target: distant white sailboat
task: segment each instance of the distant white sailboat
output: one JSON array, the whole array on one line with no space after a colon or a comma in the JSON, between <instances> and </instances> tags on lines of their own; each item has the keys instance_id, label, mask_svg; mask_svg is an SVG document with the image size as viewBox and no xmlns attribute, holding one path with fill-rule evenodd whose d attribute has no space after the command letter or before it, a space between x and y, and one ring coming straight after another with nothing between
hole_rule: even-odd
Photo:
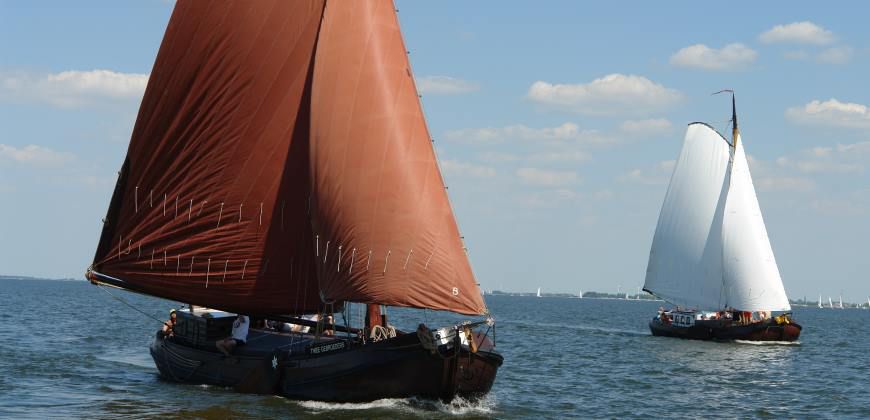
<instances>
[{"instance_id":1,"label":"distant white sailboat","mask_svg":"<svg viewBox=\"0 0 870 420\"><path fill-rule=\"evenodd\" d=\"M540 286L537 290L537 292L536 297L540 298L541 296L541 289Z\"/></svg>"},{"instance_id":2,"label":"distant white sailboat","mask_svg":"<svg viewBox=\"0 0 870 420\"><path fill-rule=\"evenodd\" d=\"M581 289L579 293L579 298L583 299L581 298L583 298L583 293Z\"/></svg>"},{"instance_id":3,"label":"distant white sailboat","mask_svg":"<svg viewBox=\"0 0 870 420\"><path fill-rule=\"evenodd\" d=\"M839 309L844 309L843 303L842 301L842 297L840 294L839 299Z\"/></svg>"},{"instance_id":4,"label":"distant white sailboat","mask_svg":"<svg viewBox=\"0 0 870 420\"><path fill-rule=\"evenodd\" d=\"M674 168L655 231L643 289L675 306L677 310L662 310L649 324L653 335L710 340L795 341L802 328L793 321L788 313L770 318L770 312L787 312L791 310L762 217L737 122L736 107L732 96L732 135L731 142L706 123L689 123L680 154ZM760 314L761 322L752 317L753 312Z\"/></svg>"},{"instance_id":5,"label":"distant white sailboat","mask_svg":"<svg viewBox=\"0 0 870 420\"><path fill-rule=\"evenodd\" d=\"M834 308L832 301L832 299L829 295L829 308Z\"/></svg>"},{"instance_id":6,"label":"distant white sailboat","mask_svg":"<svg viewBox=\"0 0 870 420\"><path fill-rule=\"evenodd\" d=\"M819 297L818 308L823 308L822 297L820 294Z\"/></svg>"}]
</instances>

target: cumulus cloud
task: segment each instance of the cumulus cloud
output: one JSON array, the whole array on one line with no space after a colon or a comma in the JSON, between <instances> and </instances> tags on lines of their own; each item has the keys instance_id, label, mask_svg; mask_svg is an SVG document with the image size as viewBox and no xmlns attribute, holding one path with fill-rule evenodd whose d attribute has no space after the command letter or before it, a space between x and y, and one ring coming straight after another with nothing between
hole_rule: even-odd
<instances>
[{"instance_id":1,"label":"cumulus cloud","mask_svg":"<svg viewBox=\"0 0 870 420\"><path fill-rule=\"evenodd\" d=\"M558 109L592 115L641 115L661 111L681 101L683 95L676 90L665 87L642 76L626 75L614 73L585 84L554 84L543 81L535 81L529 89L527 96L532 101Z\"/></svg>"},{"instance_id":2,"label":"cumulus cloud","mask_svg":"<svg viewBox=\"0 0 870 420\"><path fill-rule=\"evenodd\" d=\"M776 160L777 165L784 168L792 168L802 173L814 174L817 173L836 173L840 174L861 173L864 169L863 165L856 163L843 162L828 158L818 159L812 159L798 160L786 157L781 157Z\"/></svg>"},{"instance_id":3,"label":"cumulus cloud","mask_svg":"<svg viewBox=\"0 0 870 420\"><path fill-rule=\"evenodd\" d=\"M816 56L816 60L819 62L831 64L844 64L850 61L853 53L853 48L846 46L839 46L826 49L822 51Z\"/></svg>"},{"instance_id":4,"label":"cumulus cloud","mask_svg":"<svg viewBox=\"0 0 870 420\"><path fill-rule=\"evenodd\" d=\"M459 79L446 76L427 76L417 79L417 87L420 93L424 94L441 95L455 95L473 92L479 90L479 86L475 83Z\"/></svg>"},{"instance_id":5,"label":"cumulus cloud","mask_svg":"<svg viewBox=\"0 0 870 420\"><path fill-rule=\"evenodd\" d=\"M675 53L670 58L670 63L675 66L708 70L721 71L738 70L746 68L756 60L758 53L752 49L740 43L732 43L720 49L711 48L703 44L696 44L681 49Z\"/></svg>"},{"instance_id":6,"label":"cumulus cloud","mask_svg":"<svg viewBox=\"0 0 870 420\"><path fill-rule=\"evenodd\" d=\"M759 40L764 43L791 43L821 45L826 45L834 42L836 38L833 33L809 21L797 22L784 25L777 25L759 36Z\"/></svg>"},{"instance_id":7,"label":"cumulus cloud","mask_svg":"<svg viewBox=\"0 0 870 420\"><path fill-rule=\"evenodd\" d=\"M676 162L675 160L665 160L658 163L649 168L641 169L635 169L621 175L617 179L618 181L624 183L646 185L664 185L668 183Z\"/></svg>"},{"instance_id":8,"label":"cumulus cloud","mask_svg":"<svg viewBox=\"0 0 870 420\"><path fill-rule=\"evenodd\" d=\"M790 60L806 60L810 58L810 54L808 52L801 50L797 50L793 51L787 51L783 53L783 58Z\"/></svg>"},{"instance_id":9,"label":"cumulus cloud","mask_svg":"<svg viewBox=\"0 0 870 420\"><path fill-rule=\"evenodd\" d=\"M870 141L849 144L838 144L834 147L822 146L805 149L795 156L784 156L777 159L776 164L781 168L786 168L809 174L859 174L864 172L867 163L866 158L870 156Z\"/></svg>"},{"instance_id":10,"label":"cumulus cloud","mask_svg":"<svg viewBox=\"0 0 870 420\"><path fill-rule=\"evenodd\" d=\"M670 121L666 119L646 119L644 120L628 120L623 122L620 126L620 130L625 133L636 135L654 135L667 133L671 131L672 125Z\"/></svg>"},{"instance_id":11,"label":"cumulus cloud","mask_svg":"<svg viewBox=\"0 0 870 420\"><path fill-rule=\"evenodd\" d=\"M870 128L870 110L867 106L856 103L841 102L833 98L826 101L813 100L801 107L792 107L787 109L785 113L786 118L794 122L801 123L854 128Z\"/></svg>"},{"instance_id":12,"label":"cumulus cloud","mask_svg":"<svg viewBox=\"0 0 870 420\"><path fill-rule=\"evenodd\" d=\"M534 128L519 124L496 128L492 127L484 128L470 128L447 131L446 136L447 140L474 143L494 144L512 140L535 141L564 142L569 141L585 143L606 143L610 141L596 130L582 130L577 124L567 122L555 127Z\"/></svg>"},{"instance_id":13,"label":"cumulus cloud","mask_svg":"<svg viewBox=\"0 0 870 420\"><path fill-rule=\"evenodd\" d=\"M145 89L148 80L149 74L122 73L106 70L93 70L89 71L66 71L58 73L39 75L27 73L0 73L0 97L8 101L25 102L40 102L55 106L68 108L92 104L108 99L113 100L119 100L140 99Z\"/></svg>"},{"instance_id":14,"label":"cumulus cloud","mask_svg":"<svg viewBox=\"0 0 870 420\"><path fill-rule=\"evenodd\" d=\"M453 160L442 160L439 165L446 175L451 176L466 176L482 178L487 178L495 176L497 172L493 168L481 165Z\"/></svg>"},{"instance_id":15,"label":"cumulus cloud","mask_svg":"<svg viewBox=\"0 0 870 420\"><path fill-rule=\"evenodd\" d=\"M29 145L19 148L10 145L0 144L0 162L5 161L11 161L26 165L45 166L59 166L74 159L72 154L64 152L58 152L51 149L36 145Z\"/></svg>"},{"instance_id":16,"label":"cumulus cloud","mask_svg":"<svg viewBox=\"0 0 870 420\"><path fill-rule=\"evenodd\" d=\"M577 150L570 151L566 150L567 151L537 153L530 155L528 159L531 161L540 162L557 163L561 162L566 163L578 163L590 160L590 156L585 152Z\"/></svg>"},{"instance_id":17,"label":"cumulus cloud","mask_svg":"<svg viewBox=\"0 0 870 420\"><path fill-rule=\"evenodd\" d=\"M553 187L572 185L579 182L580 178L576 172L572 171L551 171L528 167L518 169L516 173L522 182L526 184L533 185Z\"/></svg>"},{"instance_id":18,"label":"cumulus cloud","mask_svg":"<svg viewBox=\"0 0 870 420\"><path fill-rule=\"evenodd\" d=\"M761 177L755 180L754 183L760 191L781 191L804 192L810 192L815 190L815 183L810 179L801 177L787 176L770 176L768 177Z\"/></svg>"}]
</instances>

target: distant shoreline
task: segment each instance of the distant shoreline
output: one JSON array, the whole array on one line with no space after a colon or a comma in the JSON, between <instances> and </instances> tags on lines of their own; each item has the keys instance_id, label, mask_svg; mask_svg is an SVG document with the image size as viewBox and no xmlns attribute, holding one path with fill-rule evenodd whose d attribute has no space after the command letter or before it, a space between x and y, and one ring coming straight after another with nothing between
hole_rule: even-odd
<instances>
[{"instance_id":1,"label":"distant shoreline","mask_svg":"<svg viewBox=\"0 0 870 420\"><path fill-rule=\"evenodd\" d=\"M62 278L60 279L44 278L28 276L20 276L4 275L0 275L0 281L9 280L15 280L38 281L87 281L83 278Z\"/></svg>"}]
</instances>

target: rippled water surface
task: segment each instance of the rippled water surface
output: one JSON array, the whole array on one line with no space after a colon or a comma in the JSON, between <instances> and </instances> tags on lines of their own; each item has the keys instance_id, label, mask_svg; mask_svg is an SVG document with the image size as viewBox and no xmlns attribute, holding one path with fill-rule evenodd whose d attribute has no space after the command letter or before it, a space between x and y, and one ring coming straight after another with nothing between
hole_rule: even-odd
<instances>
[{"instance_id":1,"label":"rippled water surface","mask_svg":"<svg viewBox=\"0 0 870 420\"><path fill-rule=\"evenodd\" d=\"M645 325L660 303L635 301L487 296L487 302L497 321L496 346L506 357L490 396L479 402L456 401L450 404L420 400L381 400L364 404L335 404L291 401L280 397L243 395L220 387L175 384L160 380L147 350L157 322L121 304L100 289L85 282L0 280L0 417L22 418L71 417L103 418L132 417L224 418L279 417L370 418L420 417L425 418L476 417L520 418L589 417L775 417L870 418L870 342L868 324L870 310L795 308L795 318L805 327L799 345L759 345L744 343L711 343L652 337ZM421 321L434 326L454 319L438 313L395 309L390 312L392 321L411 329ZM115 294L155 317L164 318L172 303L113 290Z\"/></svg>"}]
</instances>

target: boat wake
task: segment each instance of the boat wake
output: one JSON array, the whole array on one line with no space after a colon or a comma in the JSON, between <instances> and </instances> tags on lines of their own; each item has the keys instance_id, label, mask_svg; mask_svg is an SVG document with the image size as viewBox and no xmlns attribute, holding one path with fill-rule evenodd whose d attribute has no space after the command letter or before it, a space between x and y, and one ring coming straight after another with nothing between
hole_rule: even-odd
<instances>
[{"instance_id":1,"label":"boat wake","mask_svg":"<svg viewBox=\"0 0 870 420\"><path fill-rule=\"evenodd\" d=\"M733 340L735 343L762 346L799 346L801 343L798 341L761 341L739 340Z\"/></svg>"},{"instance_id":2,"label":"boat wake","mask_svg":"<svg viewBox=\"0 0 870 420\"><path fill-rule=\"evenodd\" d=\"M296 402L298 405L315 413L342 411L354 411L367 410L376 411L380 410L395 411L405 414L427 416L436 413L459 416L478 415L488 415L493 413L496 403L491 394L485 397L474 401L470 401L459 397L454 398L449 404L436 400L430 400L414 398L398 399L382 399L364 403L336 403L313 401L302 401Z\"/></svg>"},{"instance_id":3,"label":"boat wake","mask_svg":"<svg viewBox=\"0 0 870 420\"><path fill-rule=\"evenodd\" d=\"M150 356L146 354L134 353L127 354L119 352L114 352L109 355L100 355L96 356L97 359L110 362L129 365L149 369L155 369L155 365Z\"/></svg>"},{"instance_id":4,"label":"boat wake","mask_svg":"<svg viewBox=\"0 0 870 420\"><path fill-rule=\"evenodd\" d=\"M537 328L551 328L559 330L568 330L583 331L595 333L602 333L610 335L637 336L648 336L650 335L648 331L642 331L622 329L588 325L582 325L562 323L547 323L527 321L505 321L505 324L511 324Z\"/></svg>"}]
</instances>

